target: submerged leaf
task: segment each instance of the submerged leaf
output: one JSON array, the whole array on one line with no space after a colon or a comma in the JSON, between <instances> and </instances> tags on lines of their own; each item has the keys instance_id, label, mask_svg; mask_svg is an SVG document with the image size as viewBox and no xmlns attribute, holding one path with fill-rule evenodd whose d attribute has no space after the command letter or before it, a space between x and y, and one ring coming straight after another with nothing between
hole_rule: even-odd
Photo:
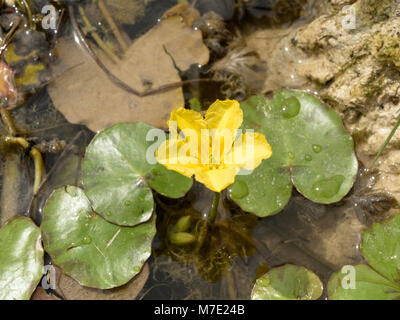
<instances>
[{"instance_id":1,"label":"submerged leaf","mask_svg":"<svg viewBox=\"0 0 400 320\"><path fill-rule=\"evenodd\" d=\"M154 204L153 200L152 189L165 196L172 198L181 198L191 188L193 181L159 164L150 164L147 158L147 152L153 143L146 140L148 132L155 128L143 123L127 123L116 125L99 133L89 145L82 165L83 173L82 181L87 195L92 203L94 211L103 216L106 220L120 225L133 226L146 221L151 217Z\"/></svg>"},{"instance_id":2,"label":"submerged leaf","mask_svg":"<svg viewBox=\"0 0 400 320\"><path fill-rule=\"evenodd\" d=\"M43 258L44 252L41 243L41 237L39 228L29 219L25 218L16 218L5 225L0 231L0 300L28 300L31 296L43 275Z\"/></svg>"},{"instance_id":3,"label":"submerged leaf","mask_svg":"<svg viewBox=\"0 0 400 320\"><path fill-rule=\"evenodd\" d=\"M358 168L358 164L354 151L354 144L351 137L344 128L341 119L336 113L313 96L302 92L282 90L275 93L274 99L269 101L263 96L253 97L241 104L244 112L244 120L243 129L253 129L264 134L270 143L273 151L272 157L264 162L249 175L238 175L234 183L230 188L231 197L243 210L254 213L261 217L272 215L281 211L290 199L293 184L299 192L309 199L317 203L328 204L340 201L350 190L355 180ZM247 192L239 192L245 188Z\"/></svg>"},{"instance_id":4,"label":"submerged leaf","mask_svg":"<svg viewBox=\"0 0 400 320\"><path fill-rule=\"evenodd\" d=\"M221 280L228 272L232 262L237 257L247 257L255 254L255 244L252 237L254 228L257 224L257 216L242 213L216 222L211 225L202 217L202 212L198 211L188 202L179 203L179 207L172 206L170 207L163 204L158 198L157 235L161 242L161 246L155 250L156 256L161 255L165 255L182 264L188 264L192 263L196 264L197 273L206 281L211 283L215 283ZM185 238L177 239L177 237L181 237L184 229ZM185 243L175 240L190 240Z\"/></svg>"},{"instance_id":5,"label":"submerged leaf","mask_svg":"<svg viewBox=\"0 0 400 320\"><path fill-rule=\"evenodd\" d=\"M317 300L322 294L323 290L323 286L319 278L311 271L303 267L300 267L289 264L281 267L272 269L263 276L258 278L252 292L251 297L252 300Z\"/></svg>"},{"instance_id":6,"label":"submerged leaf","mask_svg":"<svg viewBox=\"0 0 400 320\"><path fill-rule=\"evenodd\" d=\"M102 289L108 289L120 286L125 284L138 274L151 253L152 240L155 234L155 216L149 221L134 227L121 227L108 222L92 211L89 201L82 190L76 187L69 186L55 191L47 201L44 211L44 218L41 226L45 250L49 253L56 265L62 268L63 272L77 280L82 285Z\"/></svg>"},{"instance_id":7,"label":"submerged leaf","mask_svg":"<svg viewBox=\"0 0 400 320\"><path fill-rule=\"evenodd\" d=\"M144 97L139 97L129 93L116 86L98 66L88 54L82 52L75 42L67 42L61 39L58 45L58 50L64 73L50 84L49 93L57 109L61 111L68 120L73 123L84 123L93 131L102 130L116 123L125 122L142 121L160 128L165 128L170 112L175 108L184 106L183 90L179 88ZM204 65L208 63L210 53L202 41L202 35L200 30L194 30L190 27L178 16L172 16L164 19L132 44L118 64L112 64L101 52L97 53L99 57L113 74L133 88L141 92L180 81L179 71L185 71L192 65Z\"/></svg>"},{"instance_id":8,"label":"submerged leaf","mask_svg":"<svg viewBox=\"0 0 400 320\"><path fill-rule=\"evenodd\" d=\"M106 290L85 287L80 285L76 280L62 273L60 269L56 268L57 276L57 286L56 291L59 292L62 297L67 300L134 300L142 289L146 282L150 273L150 269L147 262L143 267L139 274L138 274L126 284L117 288Z\"/></svg>"}]
</instances>

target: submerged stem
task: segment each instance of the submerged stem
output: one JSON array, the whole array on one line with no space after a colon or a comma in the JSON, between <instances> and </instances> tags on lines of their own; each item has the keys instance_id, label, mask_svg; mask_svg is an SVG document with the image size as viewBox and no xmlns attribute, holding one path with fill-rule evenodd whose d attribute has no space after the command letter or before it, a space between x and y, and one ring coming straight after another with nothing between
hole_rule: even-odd
<instances>
[{"instance_id":1,"label":"submerged stem","mask_svg":"<svg viewBox=\"0 0 400 320\"><path fill-rule=\"evenodd\" d=\"M19 16L16 21L13 23L11 28L6 35L2 41L0 45L0 57L2 57L4 53L12 39L21 22L21 18Z\"/></svg>"},{"instance_id":2,"label":"submerged stem","mask_svg":"<svg viewBox=\"0 0 400 320\"><path fill-rule=\"evenodd\" d=\"M18 215L19 203L19 191L21 180L20 182L21 177L20 173L21 159L19 154L14 153L5 157L2 179L2 191L0 197L0 227L2 227L10 220Z\"/></svg>"},{"instance_id":3,"label":"submerged stem","mask_svg":"<svg viewBox=\"0 0 400 320\"><path fill-rule=\"evenodd\" d=\"M10 114L9 111L4 108L0 108L0 114L1 120L7 133L7 135L14 136L16 135L16 129L13 122Z\"/></svg>"},{"instance_id":4,"label":"submerged stem","mask_svg":"<svg viewBox=\"0 0 400 320\"><path fill-rule=\"evenodd\" d=\"M123 51L124 52L128 51L128 46L124 40L118 28L115 23L106 6L103 0L99 0L98 3L99 7L103 14L106 20L115 36Z\"/></svg>"},{"instance_id":5,"label":"submerged stem","mask_svg":"<svg viewBox=\"0 0 400 320\"><path fill-rule=\"evenodd\" d=\"M101 49L105 52L114 63L119 64L120 60L95 31L95 29L92 25L89 20L86 16L83 8L79 6L79 11L81 15L81 17L88 31Z\"/></svg>"},{"instance_id":6,"label":"submerged stem","mask_svg":"<svg viewBox=\"0 0 400 320\"><path fill-rule=\"evenodd\" d=\"M39 189L41 184L42 178L45 174L45 168L42 156L40 152L34 147L32 147L30 151L30 155L32 158L34 162L35 170L35 176L33 190L33 194L35 195ZM30 146L28 141L26 139L19 137L6 137L6 142L12 144L16 144L22 147L27 150Z\"/></svg>"},{"instance_id":7,"label":"submerged stem","mask_svg":"<svg viewBox=\"0 0 400 320\"><path fill-rule=\"evenodd\" d=\"M214 196L212 207L209 214L209 223L214 223L214 220L215 222L217 216L219 203L220 199L220 193L215 191Z\"/></svg>"},{"instance_id":8,"label":"submerged stem","mask_svg":"<svg viewBox=\"0 0 400 320\"><path fill-rule=\"evenodd\" d=\"M31 3L26 0L17 0L19 6L24 10L27 15L28 25L29 23L29 29L35 29L35 27L33 19L33 14L32 10Z\"/></svg>"}]
</instances>

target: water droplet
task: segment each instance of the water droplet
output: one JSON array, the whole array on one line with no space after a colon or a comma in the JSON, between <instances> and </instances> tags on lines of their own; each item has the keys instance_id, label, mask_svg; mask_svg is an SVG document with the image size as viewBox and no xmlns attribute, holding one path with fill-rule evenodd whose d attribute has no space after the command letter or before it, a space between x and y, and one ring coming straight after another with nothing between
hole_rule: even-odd
<instances>
[{"instance_id":1,"label":"water droplet","mask_svg":"<svg viewBox=\"0 0 400 320\"><path fill-rule=\"evenodd\" d=\"M294 117L298 115L301 107L301 105L299 101L296 97L291 97L283 101L282 108L282 113L285 118L290 118Z\"/></svg>"},{"instance_id":2,"label":"water droplet","mask_svg":"<svg viewBox=\"0 0 400 320\"><path fill-rule=\"evenodd\" d=\"M325 198L330 198L337 194L339 191L345 179L345 177L341 175L338 175L328 179L323 179L318 181L314 184L312 189L317 196Z\"/></svg>"},{"instance_id":3,"label":"water droplet","mask_svg":"<svg viewBox=\"0 0 400 320\"><path fill-rule=\"evenodd\" d=\"M90 236L86 236L83 238L83 242L86 244L90 244L92 240Z\"/></svg>"},{"instance_id":4,"label":"water droplet","mask_svg":"<svg viewBox=\"0 0 400 320\"><path fill-rule=\"evenodd\" d=\"M131 205L131 201L128 200L124 202L124 204L127 208L128 207Z\"/></svg>"},{"instance_id":5,"label":"water droplet","mask_svg":"<svg viewBox=\"0 0 400 320\"><path fill-rule=\"evenodd\" d=\"M109 211L107 211L106 214L106 216L111 216L111 212Z\"/></svg>"},{"instance_id":6,"label":"water droplet","mask_svg":"<svg viewBox=\"0 0 400 320\"><path fill-rule=\"evenodd\" d=\"M322 147L320 145L314 144L312 147L313 151L316 153L320 153L322 151Z\"/></svg>"},{"instance_id":7,"label":"water droplet","mask_svg":"<svg viewBox=\"0 0 400 320\"><path fill-rule=\"evenodd\" d=\"M306 161L312 161L312 156L308 154L306 154L304 158L305 158Z\"/></svg>"},{"instance_id":8,"label":"water droplet","mask_svg":"<svg viewBox=\"0 0 400 320\"><path fill-rule=\"evenodd\" d=\"M230 190L230 194L232 198L237 199L241 199L248 195L248 191L249 192L247 184L242 181L238 180L232 186Z\"/></svg>"},{"instance_id":9,"label":"water droplet","mask_svg":"<svg viewBox=\"0 0 400 320\"><path fill-rule=\"evenodd\" d=\"M294 159L294 154L292 152L288 152L288 155L289 159Z\"/></svg>"}]
</instances>

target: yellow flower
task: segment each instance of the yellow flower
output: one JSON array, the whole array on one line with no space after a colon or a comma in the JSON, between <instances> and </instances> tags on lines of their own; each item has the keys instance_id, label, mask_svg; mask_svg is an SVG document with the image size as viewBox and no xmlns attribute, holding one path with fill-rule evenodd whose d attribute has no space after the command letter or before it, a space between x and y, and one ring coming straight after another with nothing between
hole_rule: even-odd
<instances>
[{"instance_id":1,"label":"yellow flower","mask_svg":"<svg viewBox=\"0 0 400 320\"><path fill-rule=\"evenodd\" d=\"M168 122L170 129L170 139L161 144L156 153L157 161L166 167L188 177L195 176L196 180L215 192L221 191L233 183L241 168L252 170L259 166L264 159L268 159L273 153L264 135L248 131L242 135L240 130L243 120L243 113L238 102L234 100L227 100L223 101L217 100L208 110L204 118L200 113L180 107L173 111Z\"/></svg>"}]
</instances>

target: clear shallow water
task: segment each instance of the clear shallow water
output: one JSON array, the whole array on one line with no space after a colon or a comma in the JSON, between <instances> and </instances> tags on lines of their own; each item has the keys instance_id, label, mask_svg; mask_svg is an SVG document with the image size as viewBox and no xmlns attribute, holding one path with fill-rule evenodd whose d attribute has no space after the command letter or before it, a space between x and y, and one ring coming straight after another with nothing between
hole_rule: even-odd
<instances>
[{"instance_id":1,"label":"clear shallow water","mask_svg":"<svg viewBox=\"0 0 400 320\"><path fill-rule=\"evenodd\" d=\"M204 280L204 272L199 275L199 269L208 271L207 275L219 270L213 264L203 260L207 254L193 255L177 250L163 250L163 226L180 216L190 214L199 219L209 210L213 195L197 184L185 198L177 201L168 200L158 196L156 213L159 217L159 234L153 245L156 254L149 259L150 271L149 279L138 297L144 299L248 299L259 267L270 268L288 263L304 266L314 271L326 283L331 273L338 270L342 265L361 263L363 259L359 252L360 231L366 226L360 222L358 213L351 199L335 205L326 206L315 204L295 192L286 208L276 216L260 219L254 217L243 212L228 200L220 208L222 218L217 228L211 231L216 240L209 246L220 255L217 265L224 270L219 277L213 278L214 283ZM79 184L80 163L86 146L95 134L82 125L71 125L55 108L46 89L43 89L12 113L18 127L26 131L39 142L48 142L44 147L46 168L49 175L36 201L32 201L32 195L26 192L32 183L32 169L26 156L19 153L2 154L0 173L0 193L6 189L13 190L1 201L12 208L14 215L26 215L28 211L38 224L41 220L41 210L45 201L54 188L68 184ZM149 4L133 25L122 23L122 27L131 40L143 34L157 24L159 18L164 11L174 5L175 1L154 1ZM207 105L222 95L218 86L206 84L184 86L184 95L187 100L197 94L203 104ZM249 237L247 242L236 233L226 234L226 227L233 225ZM189 79L203 76L199 67L190 69L184 76ZM230 11L229 1L223 1L226 5L215 8L228 16ZM363 188L364 182L369 177L361 177L353 192L354 195ZM56 153L50 144L51 140L63 145ZM210 4L215 2L199 1L204 13ZM247 28L251 21L244 19L241 23ZM236 241L238 245L231 249L228 244ZM310 7L310 15L314 14L313 7ZM15 175L9 179L10 172Z\"/></svg>"}]
</instances>

